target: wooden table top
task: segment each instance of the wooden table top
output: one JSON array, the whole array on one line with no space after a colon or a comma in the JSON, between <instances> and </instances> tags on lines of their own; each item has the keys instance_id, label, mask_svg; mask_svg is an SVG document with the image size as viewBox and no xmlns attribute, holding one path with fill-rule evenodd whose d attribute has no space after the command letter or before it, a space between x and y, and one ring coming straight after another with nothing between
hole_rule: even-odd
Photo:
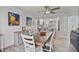
<instances>
[{"instance_id":1,"label":"wooden table top","mask_svg":"<svg viewBox=\"0 0 79 59\"><path fill-rule=\"evenodd\" d=\"M48 31L48 33L47 31L45 36L40 36L39 32L35 34L37 35L35 35L36 37L35 41L38 42L42 43L43 44L46 42L53 33L53 32Z\"/></svg>"}]
</instances>

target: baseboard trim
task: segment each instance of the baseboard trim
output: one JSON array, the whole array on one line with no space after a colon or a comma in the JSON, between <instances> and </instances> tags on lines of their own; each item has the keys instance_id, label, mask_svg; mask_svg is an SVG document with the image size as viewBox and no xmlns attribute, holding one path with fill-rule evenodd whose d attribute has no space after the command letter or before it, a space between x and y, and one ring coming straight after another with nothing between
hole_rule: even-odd
<instances>
[{"instance_id":1,"label":"baseboard trim","mask_svg":"<svg viewBox=\"0 0 79 59\"><path fill-rule=\"evenodd\" d=\"M3 47L3 51L8 48L12 46L14 46L14 44L9 46L8 46L4 48Z\"/></svg>"}]
</instances>

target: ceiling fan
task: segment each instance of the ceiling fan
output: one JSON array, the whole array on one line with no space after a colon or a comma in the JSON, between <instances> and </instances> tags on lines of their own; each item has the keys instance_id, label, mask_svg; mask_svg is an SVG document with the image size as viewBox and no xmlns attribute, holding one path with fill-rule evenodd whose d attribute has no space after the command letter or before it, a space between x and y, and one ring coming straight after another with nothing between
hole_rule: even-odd
<instances>
[{"instance_id":1,"label":"ceiling fan","mask_svg":"<svg viewBox=\"0 0 79 59\"><path fill-rule=\"evenodd\" d=\"M55 14L54 10L56 10L60 9L60 7L52 8L51 10L50 6L44 6L45 9L44 14L45 15L49 13Z\"/></svg>"}]
</instances>

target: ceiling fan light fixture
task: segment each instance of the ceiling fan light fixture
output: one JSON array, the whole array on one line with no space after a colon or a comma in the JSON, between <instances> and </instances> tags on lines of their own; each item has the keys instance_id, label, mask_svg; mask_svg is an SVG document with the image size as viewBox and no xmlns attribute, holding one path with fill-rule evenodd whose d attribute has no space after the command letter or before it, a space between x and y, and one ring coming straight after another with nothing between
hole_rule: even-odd
<instances>
[{"instance_id":1,"label":"ceiling fan light fixture","mask_svg":"<svg viewBox=\"0 0 79 59\"><path fill-rule=\"evenodd\" d=\"M47 14L51 12L49 11L48 9L45 13Z\"/></svg>"},{"instance_id":2,"label":"ceiling fan light fixture","mask_svg":"<svg viewBox=\"0 0 79 59\"><path fill-rule=\"evenodd\" d=\"M46 14L51 13L48 11L46 11Z\"/></svg>"}]
</instances>

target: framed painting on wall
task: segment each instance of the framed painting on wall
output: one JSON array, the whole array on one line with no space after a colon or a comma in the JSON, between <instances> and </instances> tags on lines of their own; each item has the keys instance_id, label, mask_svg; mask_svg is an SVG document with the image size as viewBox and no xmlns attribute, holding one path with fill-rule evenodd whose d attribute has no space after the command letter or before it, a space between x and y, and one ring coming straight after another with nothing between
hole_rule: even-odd
<instances>
[{"instance_id":1,"label":"framed painting on wall","mask_svg":"<svg viewBox=\"0 0 79 59\"><path fill-rule=\"evenodd\" d=\"M28 26L32 26L32 18L30 17L26 17L26 25Z\"/></svg>"},{"instance_id":2,"label":"framed painting on wall","mask_svg":"<svg viewBox=\"0 0 79 59\"><path fill-rule=\"evenodd\" d=\"M14 13L10 12L8 12L8 25L11 26L19 26L20 24L20 18L19 14Z\"/></svg>"}]
</instances>

